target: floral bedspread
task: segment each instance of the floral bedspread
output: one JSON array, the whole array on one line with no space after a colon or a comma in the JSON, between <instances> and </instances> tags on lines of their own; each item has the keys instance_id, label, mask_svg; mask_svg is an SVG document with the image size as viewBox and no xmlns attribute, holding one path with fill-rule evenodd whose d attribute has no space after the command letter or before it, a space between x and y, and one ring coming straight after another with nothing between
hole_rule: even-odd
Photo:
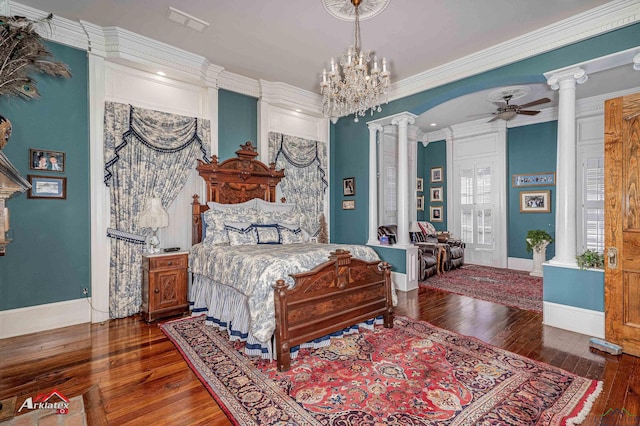
<instances>
[{"instance_id":1,"label":"floral bedspread","mask_svg":"<svg viewBox=\"0 0 640 426\"><path fill-rule=\"evenodd\" d=\"M350 251L353 257L368 261L380 260L376 252L369 247L361 245L323 244L308 243L302 244L270 245L209 245L201 243L195 245L190 249L189 260L190 271L195 274L200 274L220 283L231 287L246 296L251 320L250 330L256 339L262 342L268 342L275 330L275 311L272 285L279 279L284 279L291 287L295 283L289 274L307 271L328 260L329 254L337 249L344 249Z\"/></svg>"}]
</instances>

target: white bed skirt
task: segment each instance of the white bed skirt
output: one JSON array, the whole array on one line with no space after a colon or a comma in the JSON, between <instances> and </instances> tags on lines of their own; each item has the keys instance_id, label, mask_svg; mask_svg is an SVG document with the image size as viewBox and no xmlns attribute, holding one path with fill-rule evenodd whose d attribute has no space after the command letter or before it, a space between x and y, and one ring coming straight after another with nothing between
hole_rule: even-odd
<instances>
[{"instance_id":1,"label":"white bed skirt","mask_svg":"<svg viewBox=\"0 0 640 426\"><path fill-rule=\"evenodd\" d=\"M189 304L192 316L206 315L206 324L217 327L221 330L227 331L230 340L234 341L238 340L245 342L245 354L252 356L259 356L265 359L274 360L274 336L267 342L258 341L250 332L250 317L246 297L234 289L202 275L194 274L189 299ZM304 344L291 348L291 359L296 358L300 348L317 348L330 345L330 337L341 337L348 334L358 333L360 327L371 329L377 324L382 324L384 320L380 317L347 328Z\"/></svg>"}]
</instances>

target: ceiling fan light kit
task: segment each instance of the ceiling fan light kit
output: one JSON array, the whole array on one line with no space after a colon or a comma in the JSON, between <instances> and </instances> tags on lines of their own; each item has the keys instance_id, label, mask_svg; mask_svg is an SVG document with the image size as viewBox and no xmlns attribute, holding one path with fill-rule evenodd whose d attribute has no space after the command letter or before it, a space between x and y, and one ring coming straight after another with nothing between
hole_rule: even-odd
<instances>
[{"instance_id":1,"label":"ceiling fan light kit","mask_svg":"<svg viewBox=\"0 0 640 426\"><path fill-rule=\"evenodd\" d=\"M382 109L380 105L388 102L388 89L390 85L390 73L385 56L380 63L375 55L369 71L371 52L362 50L360 42L360 13L359 8L364 0L350 0L354 8L354 44L336 60L331 57L329 70L323 69L320 85L320 92L323 97L323 112L326 117L336 118L348 115L354 114L354 121L358 122L360 117L364 117L368 110L372 116L375 111L380 112ZM371 0L370 14L374 16L387 6L389 0ZM323 0L326 9L344 5L345 0Z\"/></svg>"},{"instance_id":2,"label":"ceiling fan light kit","mask_svg":"<svg viewBox=\"0 0 640 426\"><path fill-rule=\"evenodd\" d=\"M527 115L531 116L536 115L541 111L537 110L527 110L526 108L547 103L552 101L548 98L543 98L520 105L510 104L510 102L514 96L513 94L505 94L503 97L504 102L494 102L498 107L497 111L493 112L494 117L487 122L492 122L500 119L505 121L509 121L520 115Z\"/></svg>"}]
</instances>

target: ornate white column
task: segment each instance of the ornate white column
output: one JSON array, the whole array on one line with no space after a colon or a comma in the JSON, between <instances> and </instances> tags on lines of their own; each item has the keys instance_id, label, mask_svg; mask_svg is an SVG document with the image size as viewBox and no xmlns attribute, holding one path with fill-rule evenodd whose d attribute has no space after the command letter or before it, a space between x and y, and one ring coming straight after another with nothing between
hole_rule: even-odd
<instances>
[{"instance_id":1,"label":"ornate white column","mask_svg":"<svg viewBox=\"0 0 640 426\"><path fill-rule=\"evenodd\" d=\"M576 118L575 114L576 94L576 83L580 84L585 82L588 77L582 68L573 68L552 74L547 80L552 89L559 90L557 149L557 167L556 172L557 176L555 210L556 208L556 230L555 241L556 245L555 256L550 262L557 265L576 266L576 240L577 236L576 205Z\"/></svg>"},{"instance_id":2,"label":"ornate white column","mask_svg":"<svg viewBox=\"0 0 640 426\"><path fill-rule=\"evenodd\" d=\"M377 170L377 158L378 132L383 132L383 125L372 123L368 124L369 132L369 216L369 225L368 240L367 244L377 244L378 242L377 234L378 220L378 186L379 174Z\"/></svg>"},{"instance_id":3,"label":"ornate white column","mask_svg":"<svg viewBox=\"0 0 640 426\"><path fill-rule=\"evenodd\" d=\"M415 119L413 114L404 113L397 116L390 122L398 127L398 176L397 199L397 213L398 217L397 242L398 246L407 246L411 245L409 234L409 188L408 184L409 180L408 159L408 124L414 124Z\"/></svg>"}]
</instances>

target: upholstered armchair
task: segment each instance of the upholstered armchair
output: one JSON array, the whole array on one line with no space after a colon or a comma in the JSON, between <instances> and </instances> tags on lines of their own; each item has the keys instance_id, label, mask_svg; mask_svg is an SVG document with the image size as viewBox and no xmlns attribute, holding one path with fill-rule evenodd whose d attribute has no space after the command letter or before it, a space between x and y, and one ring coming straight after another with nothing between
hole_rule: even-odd
<instances>
[{"instance_id":1,"label":"upholstered armchair","mask_svg":"<svg viewBox=\"0 0 640 426\"><path fill-rule=\"evenodd\" d=\"M442 254L440 248L433 244L424 242L422 243L415 243L418 247L419 276L419 280L423 281L429 277L441 272ZM395 244L397 240L397 225L385 225L378 227L377 231L379 241L384 236L389 244Z\"/></svg>"},{"instance_id":2,"label":"upholstered armchair","mask_svg":"<svg viewBox=\"0 0 640 426\"><path fill-rule=\"evenodd\" d=\"M441 258L440 271L448 271L461 266L464 264L464 254L465 244L460 240L450 238L448 232L444 232L438 233L435 228L430 222L422 221L412 222L410 229L411 238L414 244L429 243L435 244L442 249Z\"/></svg>"}]
</instances>

